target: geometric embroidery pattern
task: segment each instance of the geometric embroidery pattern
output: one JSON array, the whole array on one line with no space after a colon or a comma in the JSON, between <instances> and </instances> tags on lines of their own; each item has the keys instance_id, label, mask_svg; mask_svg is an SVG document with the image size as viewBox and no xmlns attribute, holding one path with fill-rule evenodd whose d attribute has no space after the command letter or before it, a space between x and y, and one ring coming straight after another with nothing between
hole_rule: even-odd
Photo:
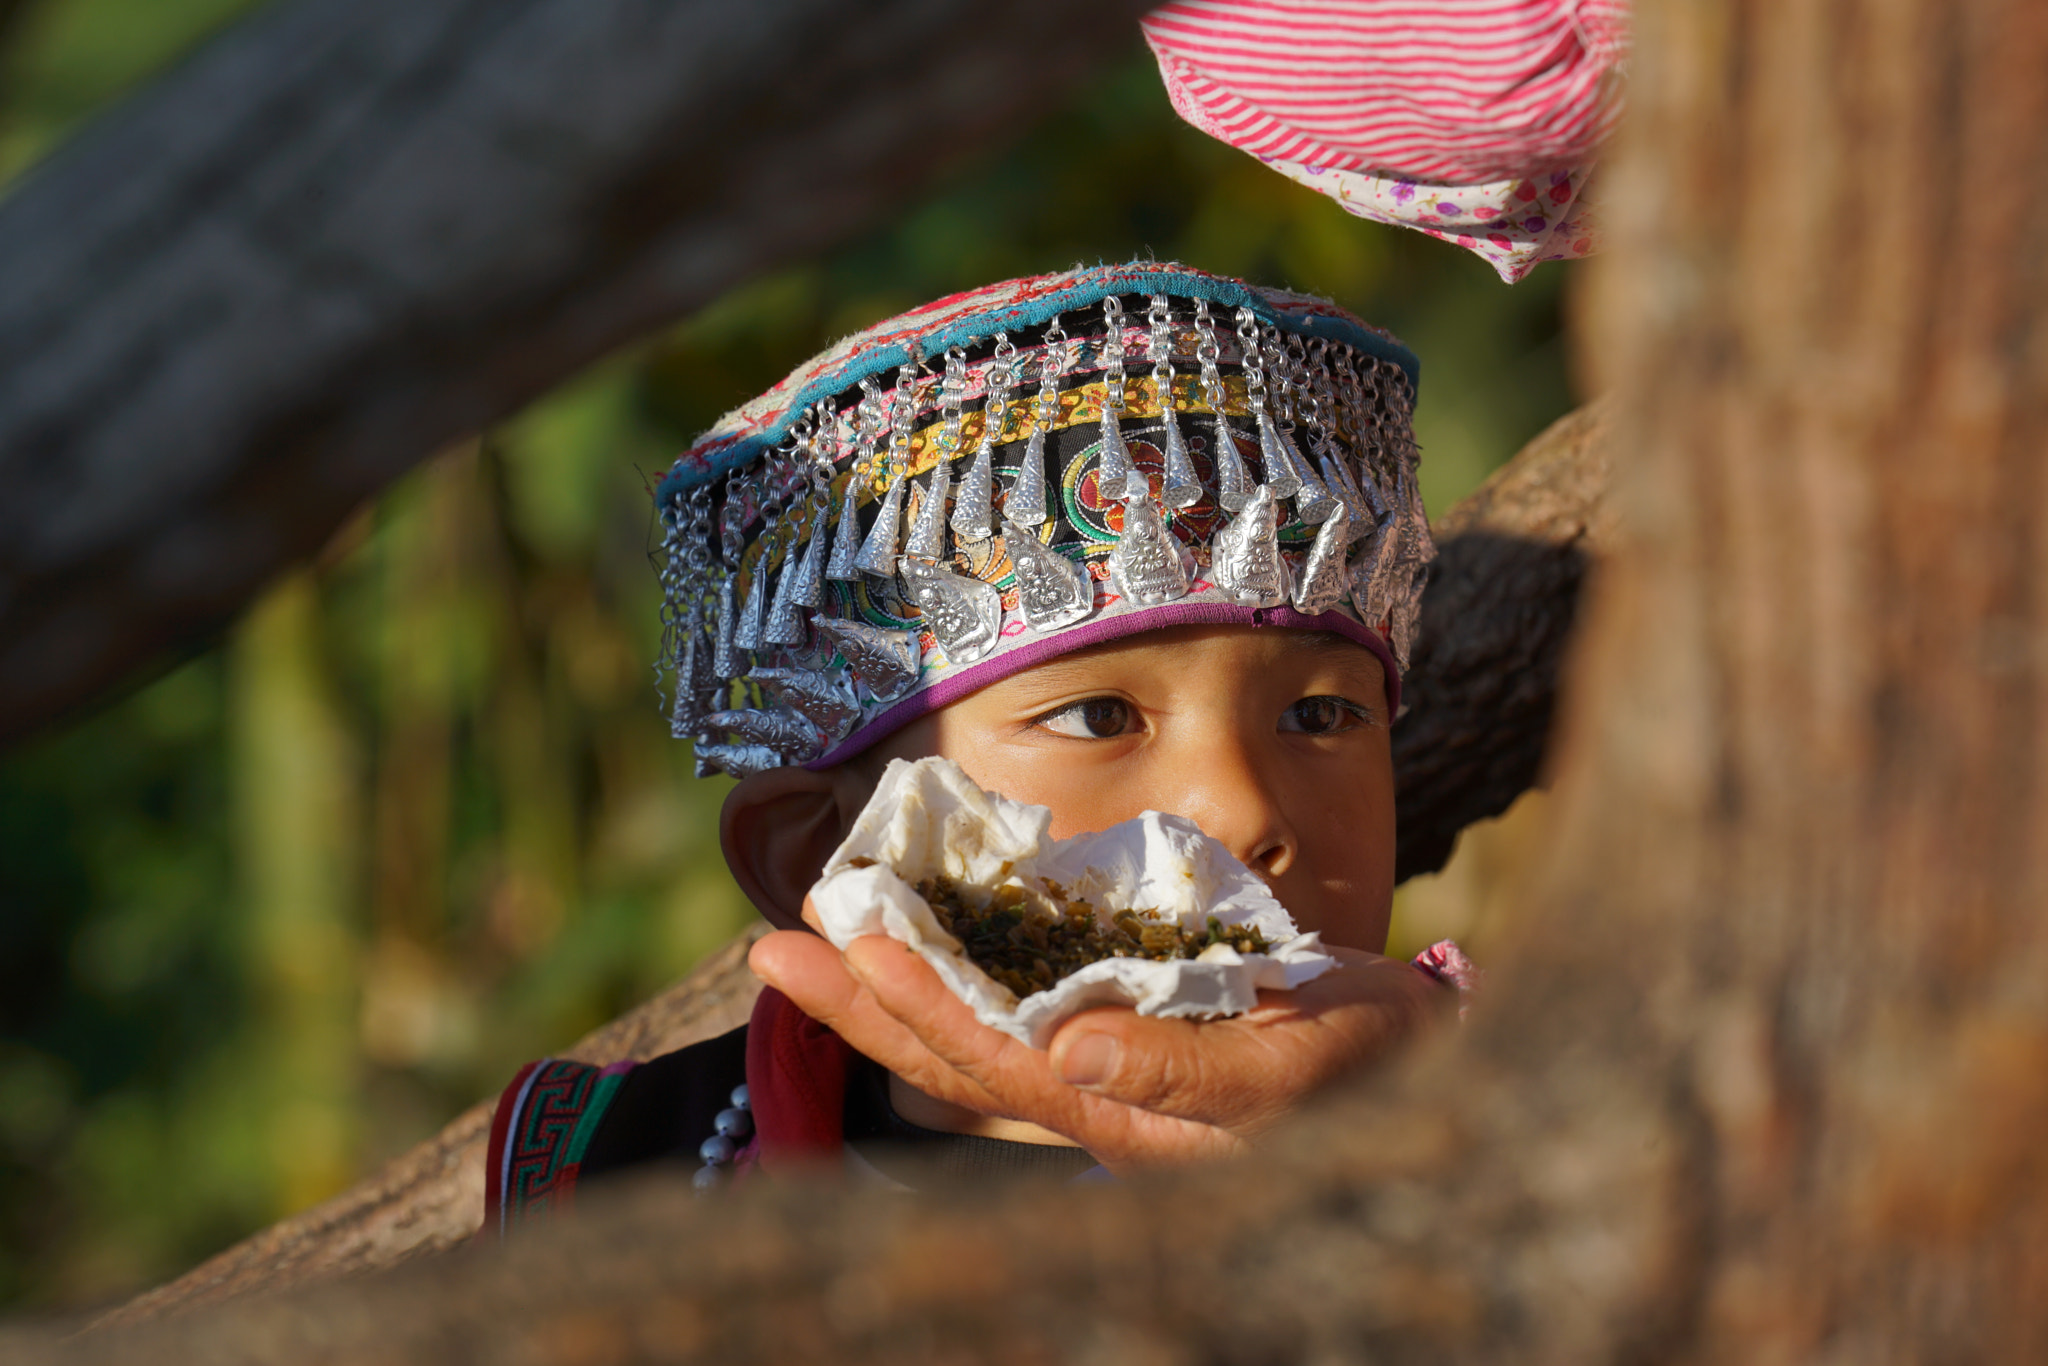
<instances>
[{"instance_id":1,"label":"geometric embroidery pattern","mask_svg":"<svg viewBox=\"0 0 2048 1366\"><path fill-rule=\"evenodd\" d=\"M491 1153L487 1183L495 1188L487 1221L494 1215L501 1238L513 1225L544 1217L550 1210L570 1205L582 1158L632 1063L602 1067L566 1060L542 1060L516 1080L500 1104L513 1107L503 1118L501 1151Z\"/></svg>"},{"instance_id":2,"label":"geometric embroidery pattern","mask_svg":"<svg viewBox=\"0 0 2048 1366\"><path fill-rule=\"evenodd\" d=\"M577 1165L568 1159L571 1139L585 1112L599 1068L562 1060L544 1063L532 1080L527 1099L510 1135L507 1204L525 1215L560 1188L573 1185Z\"/></svg>"}]
</instances>

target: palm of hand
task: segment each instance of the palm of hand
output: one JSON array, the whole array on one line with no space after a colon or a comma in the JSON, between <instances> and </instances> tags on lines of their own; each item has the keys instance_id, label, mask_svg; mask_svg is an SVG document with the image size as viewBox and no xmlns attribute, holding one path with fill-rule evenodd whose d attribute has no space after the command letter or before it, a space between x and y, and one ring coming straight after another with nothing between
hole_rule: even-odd
<instances>
[{"instance_id":1,"label":"palm of hand","mask_svg":"<svg viewBox=\"0 0 2048 1366\"><path fill-rule=\"evenodd\" d=\"M1440 1013L1446 993L1408 964L1358 950L1331 949L1343 966L1292 992L1262 992L1258 1008L1239 1016L1209 1022L1150 1018L1120 1006L1093 1009L1065 1023L1043 1053L979 1023L922 960L894 941L877 936L855 941L843 954L810 933L780 932L758 941L750 960L757 974L859 1051L930 1097L980 1113L1026 1120L1073 1140L1113 1170L1236 1154L1333 1079L1380 1059Z\"/></svg>"}]
</instances>

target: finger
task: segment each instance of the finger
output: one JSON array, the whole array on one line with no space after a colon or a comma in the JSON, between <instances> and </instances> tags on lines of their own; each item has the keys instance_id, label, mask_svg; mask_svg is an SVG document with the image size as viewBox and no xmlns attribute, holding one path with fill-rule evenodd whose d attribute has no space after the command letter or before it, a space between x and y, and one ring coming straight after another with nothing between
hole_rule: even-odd
<instances>
[{"instance_id":1,"label":"finger","mask_svg":"<svg viewBox=\"0 0 2048 1366\"><path fill-rule=\"evenodd\" d=\"M841 954L823 939L802 932L781 932L762 937L750 952L749 964L758 977L784 994L800 1011L826 1026L857 1051L932 1096L984 1113L1001 1113L1001 1106L985 1089L932 1054L914 1034L877 1004L872 994L847 969Z\"/></svg>"},{"instance_id":2,"label":"finger","mask_svg":"<svg viewBox=\"0 0 2048 1366\"><path fill-rule=\"evenodd\" d=\"M1262 1002L1290 1000L1293 1010L1313 1015L1338 1006L1348 1009L1376 1011L1389 1016L1388 1024L1420 1029L1443 1015L1445 1006L1456 1007L1456 992L1404 960L1345 948L1332 948L1327 950L1338 959L1342 970L1330 972L1290 992L1260 992Z\"/></svg>"},{"instance_id":3,"label":"finger","mask_svg":"<svg viewBox=\"0 0 2048 1366\"><path fill-rule=\"evenodd\" d=\"M861 981L878 1005L940 1059L986 1086L1002 1082L1002 1091L1042 1102L1051 1098L1032 1093L1065 1090L1053 1076L1043 1054L978 1021L971 1010L920 957L891 940L873 935L849 945L845 958L848 970Z\"/></svg>"},{"instance_id":4,"label":"finger","mask_svg":"<svg viewBox=\"0 0 2048 1366\"><path fill-rule=\"evenodd\" d=\"M929 966L890 941L870 937L848 947L848 968L866 982L878 1005L899 1020L941 1061L974 1081L1001 1105L1003 1113L1041 1125L1072 1139L1116 1171L1141 1163L1212 1158L1239 1151L1243 1145L1232 1135L1176 1117L1145 1113L1115 1100L1076 1090L1056 1077L1045 1054L980 1023Z\"/></svg>"},{"instance_id":5,"label":"finger","mask_svg":"<svg viewBox=\"0 0 2048 1366\"><path fill-rule=\"evenodd\" d=\"M1407 965L1373 955L1339 951L1345 967L1294 991L1261 993L1260 1006L1240 1017L1201 1022L1143 1017L1127 1011L1093 1010L1066 1022L1050 1043L1049 1055L1055 1074L1074 1086L1125 1104L1249 1135L1256 1134L1335 1078L1377 1061L1422 1028L1436 1012L1433 997L1444 993Z\"/></svg>"},{"instance_id":6,"label":"finger","mask_svg":"<svg viewBox=\"0 0 2048 1366\"><path fill-rule=\"evenodd\" d=\"M1232 1020L1200 1022L1140 1016L1128 1010L1096 1009L1077 1016L1062 1025L1048 1045L1048 1059L1056 1076L1078 1089L1124 1105L1195 1122L1242 1130L1261 1122L1287 1088L1287 1078L1273 1079L1272 1070L1289 1070L1289 1059L1268 1058L1269 1066L1259 1067L1248 1054L1261 1043L1260 1035L1243 1035Z\"/></svg>"}]
</instances>

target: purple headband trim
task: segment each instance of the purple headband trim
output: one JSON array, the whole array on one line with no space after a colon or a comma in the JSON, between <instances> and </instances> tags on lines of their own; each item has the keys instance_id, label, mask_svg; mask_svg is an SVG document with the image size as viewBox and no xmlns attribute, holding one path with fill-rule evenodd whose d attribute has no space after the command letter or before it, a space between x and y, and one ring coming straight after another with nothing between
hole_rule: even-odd
<instances>
[{"instance_id":1,"label":"purple headband trim","mask_svg":"<svg viewBox=\"0 0 2048 1366\"><path fill-rule=\"evenodd\" d=\"M1389 645L1381 635L1345 613L1333 610L1310 617L1289 607L1257 608L1232 603L1183 601L1073 627L1006 652L996 658L962 670L909 697L875 717L821 757L802 766L814 771L830 768L858 754L905 725L1000 680L1068 653L1146 631L1186 625L1238 625L1332 632L1370 649L1380 662L1385 675L1389 718L1400 713L1401 676Z\"/></svg>"}]
</instances>

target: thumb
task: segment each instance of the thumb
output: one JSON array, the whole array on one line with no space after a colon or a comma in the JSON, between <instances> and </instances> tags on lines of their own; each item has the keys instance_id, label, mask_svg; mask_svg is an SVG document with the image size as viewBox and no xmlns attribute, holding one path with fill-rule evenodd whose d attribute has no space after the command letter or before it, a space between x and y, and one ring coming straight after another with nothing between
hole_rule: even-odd
<instances>
[{"instance_id":1,"label":"thumb","mask_svg":"<svg viewBox=\"0 0 2048 1366\"><path fill-rule=\"evenodd\" d=\"M1260 1109L1272 1059L1262 1068L1248 1053L1266 1054L1260 1042L1229 1028L1200 1028L1193 1021L1140 1016L1127 1008L1104 1008L1083 1013L1060 1027L1047 1052L1054 1071L1067 1084L1117 1102L1159 1114L1203 1123L1242 1122L1249 1111Z\"/></svg>"}]
</instances>

